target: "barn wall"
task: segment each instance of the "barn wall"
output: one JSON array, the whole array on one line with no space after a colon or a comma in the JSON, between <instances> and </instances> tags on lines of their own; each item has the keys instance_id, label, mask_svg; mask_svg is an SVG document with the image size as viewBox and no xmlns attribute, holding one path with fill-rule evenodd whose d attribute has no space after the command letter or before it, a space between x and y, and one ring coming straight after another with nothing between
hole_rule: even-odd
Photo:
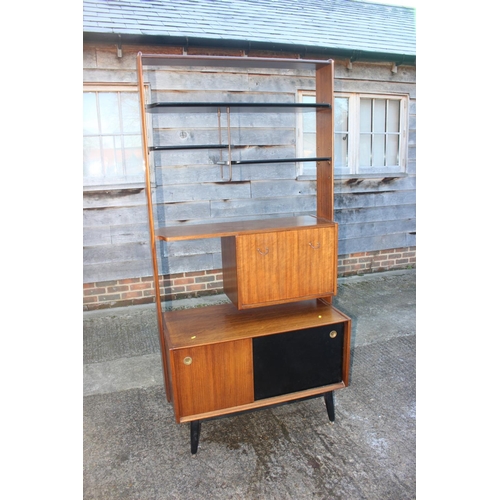
<instances>
[{"instance_id":1,"label":"barn wall","mask_svg":"<svg viewBox=\"0 0 500 500\"><path fill-rule=\"evenodd\" d=\"M224 182L218 164L219 152L213 150L153 154L155 217L159 225L194 223L315 213L315 179L298 177L295 164L252 165L233 167L233 182ZM416 87L415 67L401 66L395 75L389 63L354 63L352 70L348 70L344 61L337 60L335 66L335 91L352 92L405 93L409 95L409 143L407 173L403 176L368 178L337 178L335 189L335 219L339 224L339 255L347 256L353 254L415 247ZM145 187L136 186L132 189L83 191L84 284L151 277L152 270L147 221ZM228 68L216 71L210 68L178 71L163 68L146 74L146 83L150 83L153 100L224 100L229 98L245 100L294 101L297 90L315 89L313 73L287 70L237 72ZM247 142L253 147L233 152L233 157L295 156L295 113L231 114L232 142ZM137 83L136 57L137 51L181 53L181 48L123 46L123 58L117 58L115 45L84 45L83 66L83 82ZM164 275L215 270L221 267L220 242L216 239L159 245L160 273ZM180 113L175 115L153 114L151 120L155 136L163 144L218 142L216 116L212 114ZM273 152L259 145L274 144ZM241 55L238 51L224 52L229 55ZM273 57L273 54L247 54Z\"/></svg>"}]
</instances>

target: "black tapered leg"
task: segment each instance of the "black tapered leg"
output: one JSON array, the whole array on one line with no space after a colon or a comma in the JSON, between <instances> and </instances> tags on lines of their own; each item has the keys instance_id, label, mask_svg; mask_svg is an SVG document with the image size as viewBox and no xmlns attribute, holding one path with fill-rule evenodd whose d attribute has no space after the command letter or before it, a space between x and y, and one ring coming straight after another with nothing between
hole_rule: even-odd
<instances>
[{"instance_id":1,"label":"black tapered leg","mask_svg":"<svg viewBox=\"0 0 500 500\"><path fill-rule=\"evenodd\" d=\"M334 391L330 391L324 395L325 402L329 419L332 422L336 421L335 420L335 416L334 399Z\"/></svg>"},{"instance_id":2,"label":"black tapered leg","mask_svg":"<svg viewBox=\"0 0 500 500\"><path fill-rule=\"evenodd\" d=\"M191 447L191 452L194 456L197 452L199 441L201 425L201 421L192 421L190 425Z\"/></svg>"}]
</instances>

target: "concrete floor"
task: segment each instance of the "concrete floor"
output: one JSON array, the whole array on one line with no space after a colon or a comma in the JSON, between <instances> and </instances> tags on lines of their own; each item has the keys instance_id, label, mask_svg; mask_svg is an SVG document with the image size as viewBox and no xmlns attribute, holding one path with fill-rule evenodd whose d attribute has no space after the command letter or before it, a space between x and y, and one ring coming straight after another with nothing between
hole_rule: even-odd
<instances>
[{"instance_id":1,"label":"concrete floor","mask_svg":"<svg viewBox=\"0 0 500 500\"><path fill-rule=\"evenodd\" d=\"M198 455L191 456L189 424L176 424L171 405L166 400L163 385L154 305L84 313L84 444L83 499L187 500L238 499L248 500L329 499L403 500L416 498L416 389L415 385L416 318L416 275L414 270L340 279L334 305L352 318L352 354L351 385L335 393L336 421L329 423L323 397L248 413L202 422ZM174 307L201 306L199 301L178 301ZM202 300L213 303L224 299L224 295Z\"/></svg>"}]
</instances>

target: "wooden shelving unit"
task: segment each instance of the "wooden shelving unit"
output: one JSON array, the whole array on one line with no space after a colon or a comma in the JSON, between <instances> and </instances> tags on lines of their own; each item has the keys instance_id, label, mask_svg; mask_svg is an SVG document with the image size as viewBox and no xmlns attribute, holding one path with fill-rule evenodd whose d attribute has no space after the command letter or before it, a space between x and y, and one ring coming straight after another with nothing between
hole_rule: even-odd
<instances>
[{"instance_id":1,"label":"wooden shelving unit","mask_svg":"<svg viewBox=\"0 0 500 500\"><path fill-rule=\"evenodd\" d=\"M337 289L337 255L338 225L334 222L333 127L333 61L264 58L160 55L146 55L139 53L137 57L138 83L141 101L142 140L146 177L146 188L158 323L167 400L173 403L176 422L191 422L191 453L197 453L201 420L310 397L324 396L329 419L334 420L333 391L348 386L351 320L331 305ZM280 163L315 160L317 167L317 215L207 224L186 224L155 228L150 178L149 152L180 149L226 149L230 154L220 165ZM144 88L144 66L156 67L165 65L188 67L211 67L304 69L315 70L317 103L213 102L165 102L147 103ZM232 303L189 310L162 312L156 246L158 239L167 242L220 237L222 255L224 290ZM231 150L246 145L230 143L230 115L243 110L264 113L271 110L281 112L312 112L316 113L317 149L315 158L279 158L232 160ZM173 112L190 112L211 110L219 115L219 128L222 109L226 114L228 144L171 145L153 144L148 134L147 113Z\"/></svg>"}]
</instances>

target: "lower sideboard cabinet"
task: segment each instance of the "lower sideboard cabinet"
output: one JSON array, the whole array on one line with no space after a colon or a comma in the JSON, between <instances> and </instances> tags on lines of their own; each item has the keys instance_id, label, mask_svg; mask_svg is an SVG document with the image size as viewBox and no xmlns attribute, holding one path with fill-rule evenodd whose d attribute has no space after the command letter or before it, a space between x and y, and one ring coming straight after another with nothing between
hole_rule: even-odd
<instances>
[{"instance_id":1,"label":"lower sideboard cabinet","mask_svg":"<svg viewBox=\"0 0 500 500\"><path fill-rule=\"evenodd\" d=\"M284 304L249 310L238 310L231 304L184 310L165 312L165 340L169 352L168 375L175 414L177 422L190 422L199 426L200 421L220 416L274 405L305 398L324 395L330 419L333 420L332 391L348 386L349 370L351 320L329 304L318 299L291 304ZM196 442L191 446L196 453L199 432L194 432Z\"/></svg>"}]
</instances>

